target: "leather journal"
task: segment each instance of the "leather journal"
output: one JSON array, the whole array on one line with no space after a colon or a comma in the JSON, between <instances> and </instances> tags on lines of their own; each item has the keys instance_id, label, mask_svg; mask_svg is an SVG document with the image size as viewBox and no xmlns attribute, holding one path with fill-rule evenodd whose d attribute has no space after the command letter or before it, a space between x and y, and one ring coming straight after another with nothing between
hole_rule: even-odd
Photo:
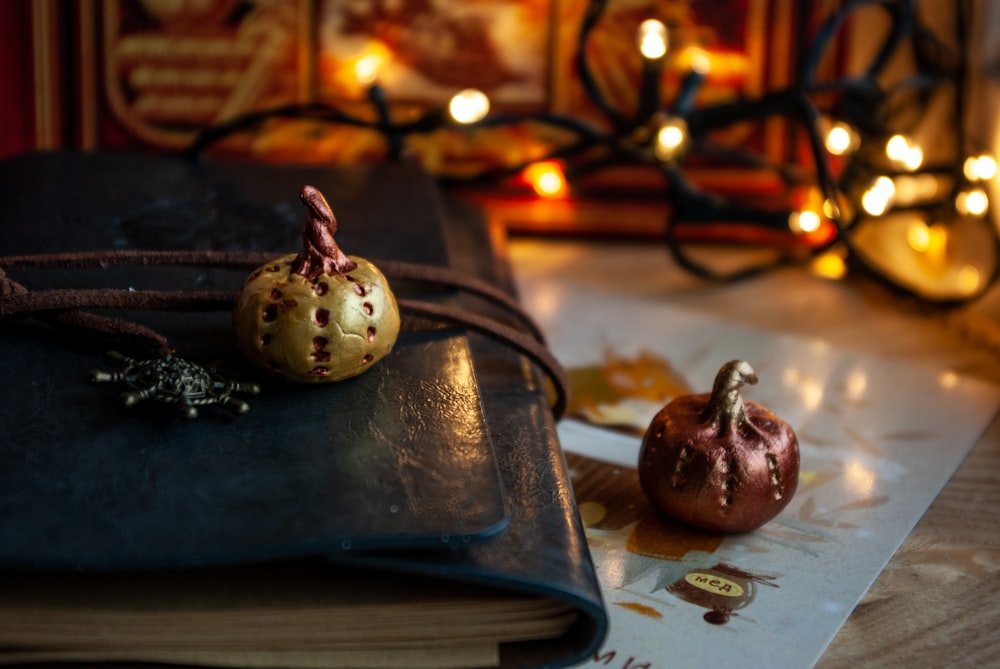
<instances>
[{"instance_id":1,"label":"leather journal","mask_svg":"<svg viewBox=\"0 0 1000 669\"><path fill-rule=\"evenodd\" d=\"M236 353L228 310L102 311L104 317L136 322L164 336L177 356L212 365L230 378L259 384L262 392L243 396L250 410L237 416L221 405L202 406L193 421L152 400L124 407L113 384L90 383L90 370L112 368L103 355L119 343L61 324L53 311L0 321L0 663L146 661L189 665L283 667L354 666L568 666L593 655L606 633L606 617L541 377L524 356L502 343L447 323L406 318L394 349L367 372L339 383L303 386L262 377ZM414 165L386 164L334 168L210 163L125 154L54 153L23 155L0 163L0 301L23 288L40 292L77 288L203 292L239 290L246 269L206 265L12 269L9 259L73 252L143 250L286 254L300 246L304 213L297 196L304 183L322 190L339 221L337 241L349 254L451 268L512 293L509 269L496 253L481 215L473 206L443 197L432 180ZM414 281L392 282L397 297L460 307L504 322L505 310L456 290Z\"/></svg>"}]
</instances>

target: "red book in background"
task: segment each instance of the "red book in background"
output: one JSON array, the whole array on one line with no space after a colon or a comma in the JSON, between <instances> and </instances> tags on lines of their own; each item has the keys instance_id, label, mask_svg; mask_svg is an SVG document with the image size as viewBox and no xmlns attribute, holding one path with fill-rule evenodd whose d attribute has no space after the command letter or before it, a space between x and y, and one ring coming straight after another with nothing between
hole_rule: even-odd
<instances>
[{"instance_id":1,"label":"red book in background","mask_svg":"<svg viewBox=\"0 0 1000 669\"><path fill-rule=\"evenodd\" d=\"M61 125L58 118L58 94L62 87L58 77L58 64L60 56L51 39L57 30L47 2L0 2L0 156L7 156L26 151L44 148L54 148L61 143Z\"/></svg>"}]
</instances>

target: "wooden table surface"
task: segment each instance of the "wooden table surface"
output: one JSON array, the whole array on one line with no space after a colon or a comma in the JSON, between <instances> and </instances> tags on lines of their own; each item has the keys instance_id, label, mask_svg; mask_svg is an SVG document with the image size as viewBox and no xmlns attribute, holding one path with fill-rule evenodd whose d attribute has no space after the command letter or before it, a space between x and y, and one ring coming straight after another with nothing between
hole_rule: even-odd
<instances>
[{"instance_id":1,"label":"wooden table surface","mask_svg":"<svg viewBox=\"0 0 1000 669\"><path fill-rule=\"evenodd\" d=\"M834 346L900 360L946 365L957 372L1000 385L1000 290L994 290L972 305L949 311L927 308L887 293L860 277L835 281L814 276L803 269L784 269L736 284L712 284L693 278L677 267L657 244L603 243L561 240L511 239L508 248L514 267L526 259L546 258L557 272L583 282L610 282L641 295L669 295L674 305L749 326L780 332L822 338ZM865 666L892 667L967 667L1000 666L1000 419L996 419L871 587L817 664L823 669Z\"/></svg>"}]
</instances>

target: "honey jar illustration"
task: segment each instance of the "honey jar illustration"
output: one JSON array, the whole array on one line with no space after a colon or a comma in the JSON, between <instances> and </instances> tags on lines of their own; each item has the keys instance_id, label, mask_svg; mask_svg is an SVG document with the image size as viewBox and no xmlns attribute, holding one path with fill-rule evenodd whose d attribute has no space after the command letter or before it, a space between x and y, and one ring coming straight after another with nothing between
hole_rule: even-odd
<instances>
[{"instance_id":1,"label":"honey jar illustration","mask_svg":"<svg viewBox=\"0 0 1000 669\"><path fill-rule=\"evenodd\" d=\"M708 609L703 618L707 623L719 625L727 623L737 610L744 608L755 599L758 585L765 585L776 588L780 586L772 582L775 576L756 575L732 566L720 563L710 568L693 569L667 587L667 591L685 601Z\"/></svg>"}]
</instances>

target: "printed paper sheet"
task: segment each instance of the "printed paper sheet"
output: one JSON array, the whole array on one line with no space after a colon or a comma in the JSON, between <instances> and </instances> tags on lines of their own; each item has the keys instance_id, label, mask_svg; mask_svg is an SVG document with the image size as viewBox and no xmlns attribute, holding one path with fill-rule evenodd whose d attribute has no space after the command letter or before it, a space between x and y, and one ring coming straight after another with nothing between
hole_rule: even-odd
<instances>
[{"instance_id":1,"label":"printed paper sheet","mask_svg":"<svg viewBox=\"0 0 1000 669\"><path fill-rule=\"evenodd\" d=\"M609 639L587 667L804 667L813 665L863 595L991 421L1000 405L1000 389L941 369L905 364L832 347L824 342L740 327L648 300L563 286L556 292L522 277L522 299L540 322L555 353L569 370L575 398L558 431L573 474L578 502L612 621ZM777 518L755 532L736 536L713 535L673 525L652 511L637 482L635 470L642 432L657 409L681 391L708 392L719 366L736 357L752 362L761 382L745 388L744 398L765 404L797 430L802 455L800 483L793 501Z\"/></svg>"}]
</instances>

